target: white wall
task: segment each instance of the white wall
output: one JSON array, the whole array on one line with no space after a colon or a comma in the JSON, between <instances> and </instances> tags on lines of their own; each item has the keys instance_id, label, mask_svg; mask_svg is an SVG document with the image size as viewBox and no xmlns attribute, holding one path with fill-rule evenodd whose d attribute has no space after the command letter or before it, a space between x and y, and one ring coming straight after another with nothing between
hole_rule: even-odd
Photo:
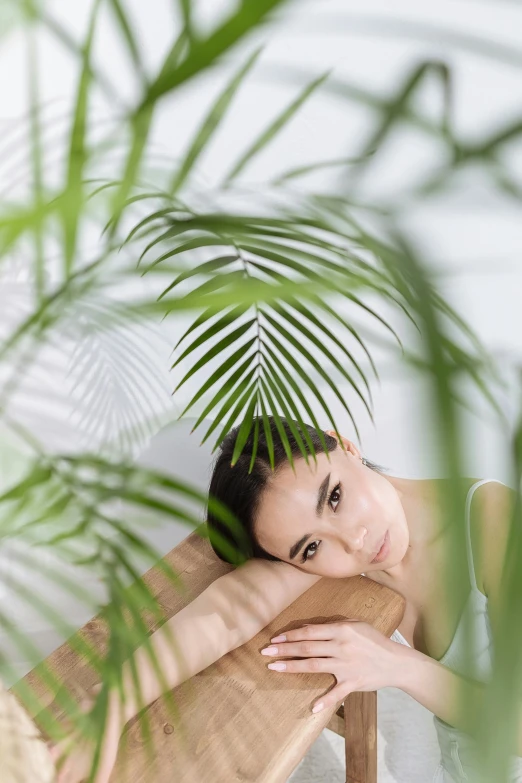
<instances>
[{"instance_id":1,"label":"white wall","mask_svg":"<svg viewBox=\"0 0 522 783\"><path fill-rule=\"evenodd\" d=\"M393 89L415 63L426 56L442 58L452 66L455 88L455 118L458 129L469 138L479 138L518 114L522 96L521 68L522 10L515 3L468 0L440 0L436 5L398 0L392 5L374 0L344 0L340 2L300 3L293 6L290 23L260 34L236 50L221 67L196 79L162 104L154 130L155 151L179 156L226 78L259 39L267 43L258 67L240 92L217 138L197 167L198 184L212 186L227 171L236 156L295 93L298 87L285 81L283 65L303 67L312 75L333 67L336 76L384 94ZM470 175L462 179L460 191L437 202L415 206L404 219L404 226L440 275L442 292L490 348L510 384L521 358L522 310L521 225L518 207L494 195L491 185ZM362 433L361 448L368 457L388 467L395 476L420 477L435 475L442 469L434 446L433 418L425 383L408 374L405 368L383 357L382 386L373 385L376 428L354 399L354 412ZM366 108L317 94L269 150L265 151L245 172L245 184L253 184L295 164L356 153L373 120ZM367 196L393 197L406 183L439 159L437 148L414 132L397 135L365 184ZM467 475L506 478L506 436L474 391L464 389L471 408L464 417ZM198 449L199 431L189 437L185 422L154 438L141 457L146 462L183 475L204 488L208 481L209 449ZM0 127L9 131L26 109L24 40L18 32L5 38L0 53L0 73L9 74L1 89ZM45 36L41 40L43 98L52 117L64 112L76 74L73 59ZM129 0L152 73L169 43L173 4L165 0L146 3ZM195 386L188 384L185 392L172 402L169 394L176 376L168 373L170 349L182 325L170 320L157 325L153 354L165 398L160 412L167 417L180 412ZM126 64L107 17L100 30L96 56L124 98L131 101L134 89ZM61 418L60 430L49 427L38 413L26 414L27 400L15 403L37 434L49 443L75 440L74 419ZM438 26L435 34L395 35L391 24L379 35L363 25L361 14L381 21L390 17ZM47 4L66 26L79 33L84 27L90 2L56 0ZM43 619L25 616L21 609L18 622L40 642L43 654L53 649L57 640ZM67 368L55 363L50 371L44 363L38 368L40 390L59 388ZM472 39L481 35L512 49L500 60L478 54ZM188 532L180 526L149 533L161 552L166 552ZM16 270L4 280L3 297L9 284L9 303L27 300L27 282ZM433 80L424 87L418 104L431 116L440 108L440 92ZM3 191L19 173L19 158L0 154L0 184ZM213 0L198 6L205 25L223 13L230 4ZM505 154L513 173L520 172L521 145L510 145ZM350 438L356 437L340 406L332 400L334 413ZM86 619L69 599L62 608L80 626ZM513 421L516 399L513 384L504 399L505 408ZM400 767L401 747L394 746L401 781L420 779ZM8 327L8 307L0 311L2 334ZM447 44L441 27L462 37ZM96 111L106 117L111 107L101 102ZM323 174L316 179L317 188L329 183ZM389 314L398 330L404 323ZM277 79L269 67L280 66ZM397 702L387 700L388 714Z\"/></svg>"},{"instance_id":2,"label":"white wall","mask_svg":"<svg viewBox=\"0 0 522 783\"><path fill-rule=\"evenodd\" d=\"M401 35L391 27L382 34L373 34L353 15L367 15L378 21L390 17L388 3L352 1L321 3L291 4L291 20L273 30L256 33L256 40L263 40L267 46L247 85L240 91L216 139L197 167L197 181L215 185L237 155L295 93L298 87L286 82L283 68L276 79L270 70L275 64L304 67L312 74L334 68L333 75L384 94L394 88L416 61L429 56L445 59L453 68L455 91L455 124L470 139L484 134L516 115L522 91L518 67L469 51L471 38L483 35L516 49L522 27L517 24L522 12L515 4L467 0L425 6L402 0L393 4L393 18L438 26L436 35ZM492 194L492 186L468 175L457 195L411 209L403 223L442 278L441 289L508 371L520 355L521 311L519 304L522 272L517 257L522 237L517 208ZM368 456L391 467L398 475L431 475L440 469L428 437L431 416L421 382L413 381L396 362L382 361L383 387L374 386L376 429L354 398L353 404L362 433L362 448ZM341 104L325 94L317 94L274 144L254 161L243 176L247 186L295 164L355 153L373 120L367 109L354 103ZM163 101L154 130L155 150L178 157L231 70L236 68L257 41L251 40L236 50L226 64L184 86L174 98ZM440 159L436 146L410 131L396 137L365 184L366 192L382 197L399 193L405 182ZM65 111L75 76L74 60L54 41L45 36L40 40L42 97L56 113ZM153 7L133 0L126 4L132 9L151 73L166 50L172 29L173 5L165 0L155 0ZM2 114L6 128L13 126L25 106L25 45L20 33L7 37L0 55L1 71L12 76L2 84ZM503 448L496 423L488 424L482 412L469 416L469 474L504 476ZM107 15L100 27L96 45L97 61L127 101L133 93L126 62ZM168 373L170 347L180 332L180 321L168 320L158 325L154 359L162 376L166 410L173 409L168 394L179 375ZM63 24L80 35L85 26L90 0L72 4L57 0L48 4ZM431 115L440 108L440 91L433 81L423 88L419 104ZM229 7L227 2L200 3L200 17L208 25ZM469 49L445 44L441 27L459 34ZM199 379L174 398L174 412L181 411ZM513 173L519 169L521 157L517 145L505 150ZM0 154L0 176L3 187L10 183L12 171ZM346 425L347 435L354 435L349 421L333 398L333 413ZM102 103L95 108L99 117L108 117L114 108ZM20 298L28 297L24 281L14 284ZM392 324L402 331L406 325L391 311ZM317 175L317 188L328 183L330 175ZM30 423L37 429L45 424L34 415ZM479 404L474 392L469 405ZM10 301L17 298L13 290L9 291ZM476 448L487 440L488 448ZM48 428L43 437L53 438Z\"/></svg>"}]
</instances>

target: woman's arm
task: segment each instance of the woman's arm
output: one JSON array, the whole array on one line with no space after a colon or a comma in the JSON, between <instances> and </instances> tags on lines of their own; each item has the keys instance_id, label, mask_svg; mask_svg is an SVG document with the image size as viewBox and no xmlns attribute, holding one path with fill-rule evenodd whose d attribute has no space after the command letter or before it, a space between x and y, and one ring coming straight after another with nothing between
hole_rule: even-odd
<instances>
[{"instance_id":1,"label":"woman's arm","mask_svg":"<svg viewBox=\"0 0 522 783\"><path fill-rule=\"evenodd\" d=\"M233 571L220 577L197 597L150 636L152 647L169 690L207 667L227 653L247 642L303 593L319 580L320 576L308 574L287 563L252 559ZM139 678L143 703L147 705L156 700L164 690L158 678L145 648L141 646L134 654L133 659ZM123 706L123 724L139 712L130 663L124 665L123 677L125 698Z\"/></svg>"},{"instance_id":2,"label":"woman's arm","mask_svg":"<svg viewBox=\"0 0 522 783\"><path fill-rule=\"evenodd\" d=\"M253 559L216 580L194 600L175 615L149 637L166 686L170 690L208 666L231 650L241 646L251 638L322 577L306 573L287 563ZM165 687L158 677L146 649L142 645L123 666L123 702L115 689L109 693L109 704L95 783L108 783L116 760L120 736L126 723L139 712L130 660L134 664L138 677L143 705L148 705L162 695ZM71 737L50 748L53 760L61 764L57 783L79 783L90 774L94 750L89 743L76 737ZM86 710L92 701L92 695L84 701Z\"/></svg>"},{"instance_id":3,"label":"woman's arm","mask_svg":"<svg viewBox=\"0 0 522 783\"><path fill-rule=\"evenodd\" d=\"M416 650L403 646L400 652L404 665L400 667L401 676L395 685L407 693L442 720L454 727L471 735L477 727L473 723L483 712L483 701L486 687L481 683L464 678L428 656ZM522 721L519 719L514 746L511 753L522 756Z\"/></svg>"}]
</instances>

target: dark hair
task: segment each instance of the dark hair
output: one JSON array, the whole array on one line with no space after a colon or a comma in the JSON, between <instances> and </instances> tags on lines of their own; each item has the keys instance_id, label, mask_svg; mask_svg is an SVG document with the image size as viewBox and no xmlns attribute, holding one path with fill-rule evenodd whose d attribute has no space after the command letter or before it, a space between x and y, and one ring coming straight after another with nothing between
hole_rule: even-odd
<instances>
[{"instance_id":1,"label":"dark hair","mask_svg":"<svg viewBox=\"0 0 522 783\"><path fill-rule=\"evenodd\" d=\"M232 429L223 440L214 465L209 487L209 495L221 502L235 515L240 524L241 537L234 536L230 527L207 509L207 531L212 548L221 560L237 565L252 557L281 562L278 558L265 551L258 543L254 534L254 525L261 497L271 477L289 463L274 417L267 416L272 437L274 456L274 471L271 467L267 442L262 417L253 418L253 426L235 466L231 465L236 440L241 424ZM306 424L307 435L296 421L280 417L280 421L287 435L292 459L303 458L299 443L292 430L297 431L303 440L311 440L317 453L326 453L320 436L315 428ZM337 439L322 432L329 453L340 447ZM377 472L386 472L385 468L363 458L363 464ZM252 469L249 473L256 431L257 435L257 452Z\"/></svg>"}]
</instances>

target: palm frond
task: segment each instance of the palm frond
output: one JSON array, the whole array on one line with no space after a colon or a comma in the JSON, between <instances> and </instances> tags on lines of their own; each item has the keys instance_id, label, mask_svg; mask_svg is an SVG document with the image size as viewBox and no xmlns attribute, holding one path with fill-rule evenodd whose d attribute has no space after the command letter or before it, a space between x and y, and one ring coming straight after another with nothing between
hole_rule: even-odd
<instances>
[{"instance_id":1,"label":"palm frond","mask_svg":"<svg viewBox=\"0 0 522 783\"><path fill-rule=\"evenodd\" d=\"M262 50L260 47L250 55L245 63L221 93L205 118L188 151L181 165L174 175L169 190L173 196L183 185L195 163L204 150L220 124L235 95L257 60Z\"/></svg>"},{"instance_id":2,"label":"palm frond","mask_svg":"<svg viewBox=\"0 0 522 783\"><path fill-rule=\"evenodd\" d=\"M249 148L234 165L224 180L223 185L225 187L231 183L241 172L254 157L262 151L267 145L271 143L280 131L284 128L303 105L314 92L330 75L330 70L327 73L312 81L311 84L307 85L301 93L263 132L260 136Z\"/></svg>"}]
</instances>

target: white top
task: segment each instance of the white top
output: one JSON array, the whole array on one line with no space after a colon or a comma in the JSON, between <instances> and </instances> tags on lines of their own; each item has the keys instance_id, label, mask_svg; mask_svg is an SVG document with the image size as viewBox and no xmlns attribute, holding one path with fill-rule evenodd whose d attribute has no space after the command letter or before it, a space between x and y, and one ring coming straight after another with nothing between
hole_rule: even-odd
<instances>
[{"instance_id":1,"label":"white top","mask_svg":"<svg viewBox=\"0 0 522 783\"><path fill-rule=\"evenodd\" d=\"M492 667L493 644L492 632L487 610L488 598L479 590L476 580L471 542L470 519L471 500L476 489L483 484L497 479L483 479L474 483L468 491L465 509L467 558L471 590L463 610L453 638L446 652L438 662L458 673L482 682L489 680ZM441 760L434 781L455 782L466 781L473 783L471 737L435 716L433 717L441 751ZM512 756L509 783L522 783L522 757ZM465 623L470 623L472 643L472 659L466 661L466 646L464 642ZM410 646L401 633L397 629L390 638L399 643Z\"/></svg>"}]
</instances>

